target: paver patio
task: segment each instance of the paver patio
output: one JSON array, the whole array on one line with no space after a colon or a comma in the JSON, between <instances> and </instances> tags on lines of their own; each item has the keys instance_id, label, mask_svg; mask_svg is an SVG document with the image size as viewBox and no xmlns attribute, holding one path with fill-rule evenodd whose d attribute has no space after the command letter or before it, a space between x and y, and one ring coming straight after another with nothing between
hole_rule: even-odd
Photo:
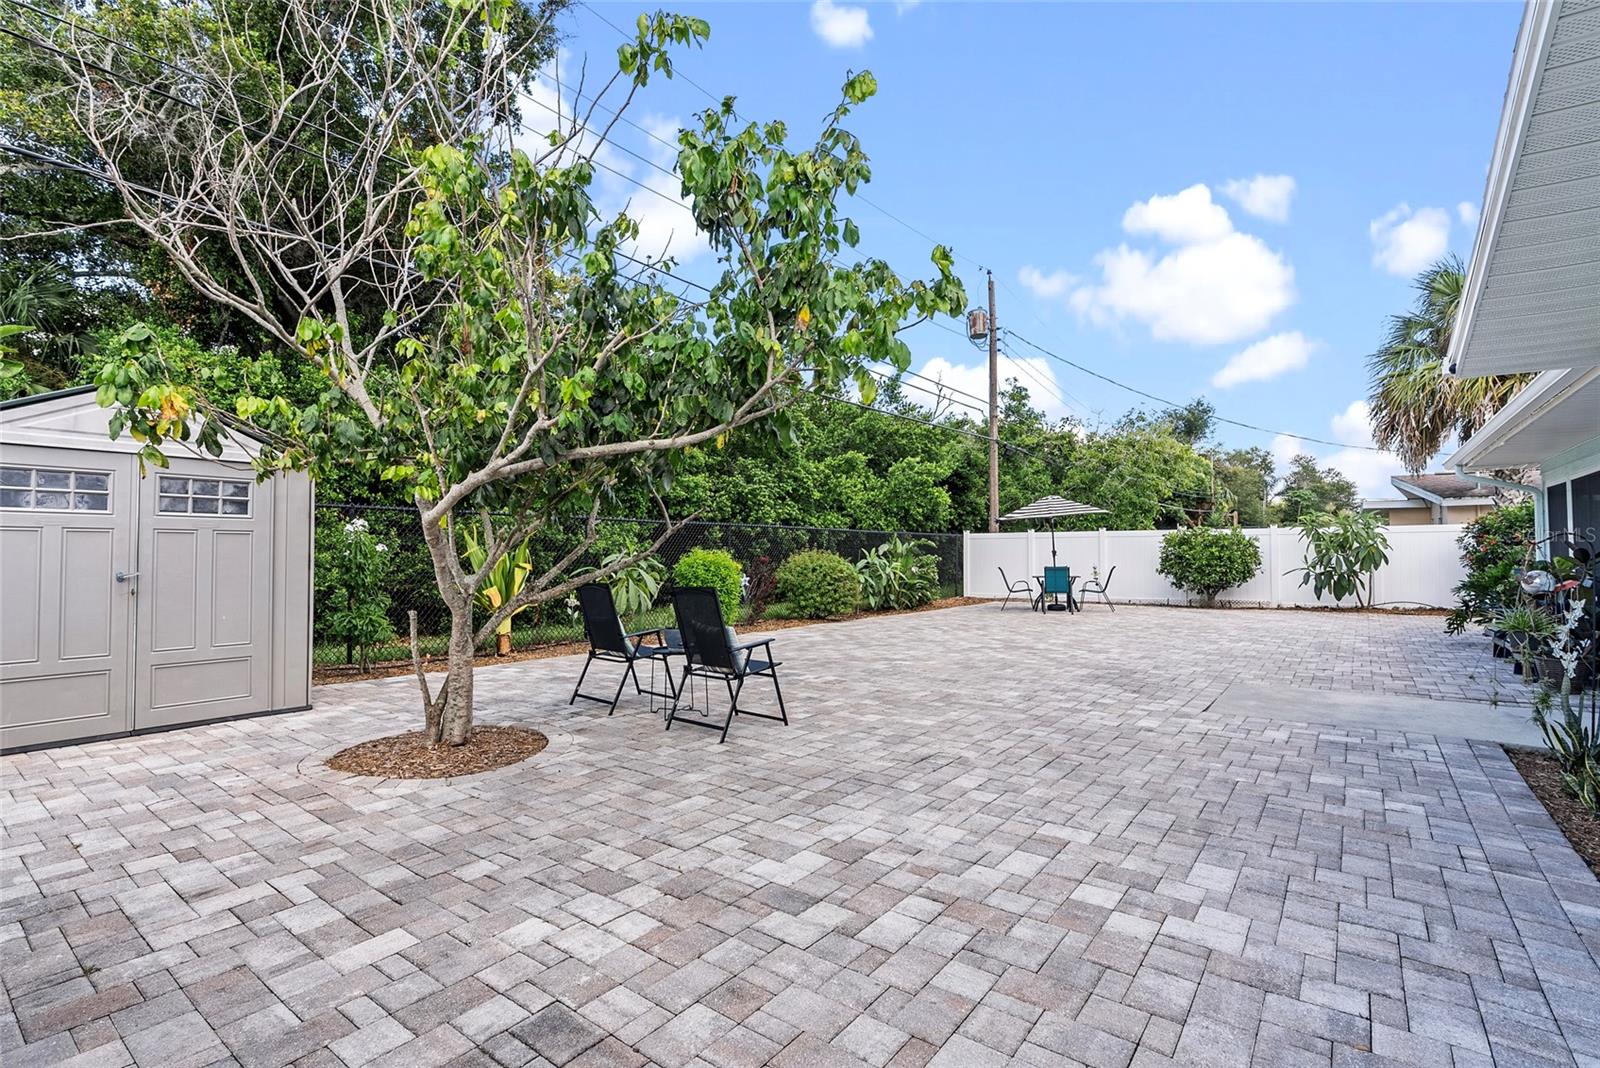
<instances>
[{"instance_id":1,"label":"paver patio","mask_svg":"<svg viewBox=\"0 0 1600 1068\"><path fill-rule=\"evenodd\" d=\"M1205 708L1233 680L1507 701L1521 696L1477 638L1444 639L1437 618L1132 608L1066 619L982 606L786 632L777 636L793 725L740 720L723 747L709 731L663 730L636 696L617 712L563 704L579 664L570 658L492 667L478 676L482 719L540 727L552 746L525 765L454 782L370 782L330 773L318 760L343 744L412 726L415 682L404 678L320 688L316 711L4 758L1 1058L4 1063L326 1065L990 1065L1600 1065L1600 889L1496 745L1430 736L1224 717Z\"/></svg>"}]
</instances>

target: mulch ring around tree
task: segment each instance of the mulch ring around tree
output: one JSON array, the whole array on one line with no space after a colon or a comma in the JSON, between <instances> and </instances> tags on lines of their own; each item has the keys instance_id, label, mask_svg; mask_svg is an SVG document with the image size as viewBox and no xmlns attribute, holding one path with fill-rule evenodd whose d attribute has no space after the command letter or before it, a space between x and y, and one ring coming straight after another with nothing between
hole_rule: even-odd
<instances>
[{"instance_id":1,"label":"mulch ring around tree","mask_svg":"<svg viewBox=\"0 0 1600 1068\"><path fill-rule=\"evenodd\" d=\"M1564 789L1560 767L1554 758L1542 750L1506 747L1507 754L1575 850L1600 878L1600 816L1586 809Z\"/></svg>"},{"instance_id":2,"label":"mulch ring around tree","mask_svg":"<svg viewBox=\"0 0 1600 1068\"><path fill-rule=\"evenodd\" d=\"M356 775L402 779L432 779L476 774L508 766L532 757L546 748L549 740L539 731L520 727L486 725L475 727L467 744L461 746L429 745L420 730L371 740L346 748L328 759L325 764L332 770Z\"/></svg>"}]
</instances>

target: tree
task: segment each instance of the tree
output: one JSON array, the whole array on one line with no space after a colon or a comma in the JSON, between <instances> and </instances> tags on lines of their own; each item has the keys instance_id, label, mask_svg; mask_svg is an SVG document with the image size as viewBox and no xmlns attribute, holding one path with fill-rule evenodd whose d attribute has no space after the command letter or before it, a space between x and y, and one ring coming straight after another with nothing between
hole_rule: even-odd
<instances>
[{"instance_id":1,"label":"tree","mask_svg":"<svg viewBox=\"0 0 1600 1068\"><path fill-rule=\"evenodd\" d=\"M1315 457L1299 453L1291 459L1289 473L1284 480L1278 503L1280 521L1291 524L1301 522L1306 516L1335 514L1356 508L1356 488L1353 482L1332 466L1318 468Z\"/></svg>"},{"instance_id":2,"label":"tree","mask_svg":"<svg viewBox=\"0 0 1600 1068\"><path fill-rule=\"evenodd\" d=\"M94 176L107 161L73 115L74 89L83 79L58 52L89 60L106 95L128 84L156 91L174 116L221 103L255 123L255 132L302 164L293 188L303 203L320 211L319 161L350 165L371 124L370 77L318 83L273 125L270 101L278 85L309 87L324 56L301 54L296 45L318 21L344 50L353 70L396 47L434 49L450 25L439 0L411 5L415 21L404 38L395 37L364 1L316 8L289 0L221 0L172 5L119 0L108 4L7 5L6 25L13 34L0 54L0 138L17 149L0 168L0 233L8 265L0 289L31 273L72 288L75 317L85 329L118 329L134 318L153 318L181 327L203 346L265 352L272 338L248 317L204 292L130 220L117 189ZM527 0L505 14L505 63L490 68L527 88L557 47L553 17L569 0ZM184 160L160 147L168 131L159 126L122 130L113 166L129 181L157 186ZM442 108L469 102L485 44L481 41L455 41L455 82L440 82L434 103ZM419 148L438 141L432 121L437 108L395 97L390 120ZM190 252L212 271L231 275L236 257L220 230ZM346 295L359 314L382 315L382 304L354 291ZM399 154L376 162L397 172L408 164ZM402 228L405 216L367 220ZM195 95L199 80L214 82ZM380 168L375 189L387 183Z\"/></svg>"},{"instance_id":3,"label":"tree","mask_svg":"<svg viewBox=\"0 0 1600 1068\"><path fill-rule=\"evenodd\" d=\"M1211 454L1219 488L1227 496L1227 504L1237 513L1239 525L1246 527L1263 527L1271 524L1270 495L1276 480L1276 463L1270 451L1257 446L1216 451Z\"/></svg>"},{"instance_id":4,"label":"tree","mask_svg":"<svg viewBox=\"0 0 1600 1068\"><path fill-rule=\"evenodd\" d=\"M689 301L668 274L672 261L637 263L638 223L625 212L601 219L590 197L595 157L611 129L576 116L535 153L522 149L506 124L519 95L510 0L437 5L415 0L362 0L360 37L320 17L310 0L288 0L283 34L263 45L224 26L191 24L194 108L176 106L155 87L105 86L82 42L66 36L74 114L132 219L202 293L231 307L310 363L326 382L316 401L298 406L281 395L244 396L227 412L194 383L177 380L148 331L142 352L100 374L102 401L118 408L112 423L145 439L144 460L162 464L161 447L188 440L214 451L228 428L242 424L266 441L261 468L360 469L398 486L414 504L439 592L451 616L447 675L435 692L413 647L429 738L455 746L470 739L474 648L515 612L632 565L655 546L573 575L595 538L601 506L621 492L640 492L658 506L687 453L755 424L782 441L792 433L786 409L807 390L836 391L847 378L871 402L870 364L908 365L904 326L966 306L946 248L934 248L932 280L905 282L877 258L841 263L859 235L839 202L871 177L865 151L842 122L876 90L870 73L852 74L814 141L792 148L783 122L740 124L730 98L679 133L675 171L718 267L703 300ZM671 74L673 49L699 44L710 30L701 20L663 14L643 18L596 99L621 86L620 114L654 73ZM473 601L495 565L535 531L582 519L573 549L479 621ZM273 136L356 96L372 128L334 158L309 158ZM163 174L158 194L120 169L127 136L146 138ZM284 85L256 77L255 47L294 50L302 76ZM482 563L464 564L457 515L476 519ZM195 252L220 237L232 256L226 270ZM352 62L375 39L384 43L385 63ZM383 314L360 314L356 296Z\"/></svg>"},{"instance_id":5,"label":"tree","mask_svg":"<svg viewBox=\"0 0 1600 1068\"><path fill-rule=\"evenodd\" d=\"M1419 473L1452 436L1464 443L1530 380L1530 374L1465 378L1446 373L1445 363L1466 280L1460 260L1452 255L1435 263L1414 280L1418 296L1411 311L1389 317L1389 331L1383 346L1368 359L1369 399L1375 444L1398 454L1410 471Z\"/></svg>"},{"instance_id":6,"label":"tree","mask_svg":"<svg viewBox=\"0 0 1600 1068\"><path fill-rule=\"evenodd\" d=\"M1367 605L1367 594L1373 573L1387 562L1389 545L1377 513L1347 511L1336 515L1308 513L1299 522L1299 534L1306 546L1303 565L1287 573L1301 573L1301 586L1312 585L1317 600L1327 591L1336 601L1354 595L1358 607Z\"/></svg>"}]
</instances>

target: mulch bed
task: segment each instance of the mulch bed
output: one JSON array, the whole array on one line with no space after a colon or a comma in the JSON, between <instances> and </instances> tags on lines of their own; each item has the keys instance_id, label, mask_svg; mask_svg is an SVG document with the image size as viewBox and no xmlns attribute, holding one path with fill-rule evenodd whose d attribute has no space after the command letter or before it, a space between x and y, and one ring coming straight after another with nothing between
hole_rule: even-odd
<instances>
[{"instance_id":1,"label":"mulch bed","mask_svg":"<svg viewBox=\"0 0 1600 1068\"><path fill-rule=\"evenodd\" d=\"M1600 878L1600 817L1586 809L1564 790L1559 765L1553 757L1541 750L1508 747L1507 754L1573 847L1595 873Z\"/></svg>"},{"instance_id":2,"label":"mulch bed","mask_svg":"<svg viewBox=\"0 0 1600 1068\"><path fill-rule=\"evenodd\" d=\"M474 774L511 765L533 756L546 748L549 740L539 731L518 727L488 725L475 727L467 744L460 746L431 746L424 741L422 731L412 732L370 740L344 749L327 760L325 765L334 770L356 775L403 779L432 779Z\"/></svg>"},{"instance_id":3,"label":"mulch bed","mask_svg":"<svg viewBox=\"0 0 1600 1068\"><path fill-rule=\"evenodd\" d=\"M985 603L987 598L953 597L938 600L914 609L874 612L862 612L832 620L789 619L756 621L741 625L737 628L740 633L755 633L884 616L915 613ZM373 664L367 673L350 666L315 667L312 680L316 685L384 678L414 673L411 662L407 660ZM517 650L502 656L483 655L476 658L475 665L479 667L585 653L588 648L587 642L565 642ZM424 668L428 671L443 671L448 666L444 657L424 657Z\"/></svg>"}]
</instances>

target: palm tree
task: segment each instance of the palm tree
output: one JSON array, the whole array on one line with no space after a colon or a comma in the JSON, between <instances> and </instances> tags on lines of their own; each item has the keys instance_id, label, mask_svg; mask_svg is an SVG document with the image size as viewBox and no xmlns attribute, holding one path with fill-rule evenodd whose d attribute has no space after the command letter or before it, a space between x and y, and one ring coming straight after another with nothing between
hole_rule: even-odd
<instances>
[{"instance_id":1,"label":"palm tree","mask_svg":"<svg viewBox=\"0 0 1600 1068\"><path fill-rule=\"evenodd\" d=\"M1436 262L1415 280L1419 295L1412 311L1390 317L1388 336L1383 346L1368 359L1369 400L1375 444L1396 453L1412 472L1419 472L1453 435L1463 443L1518 392L1532 375L1514 375L1461 378L1445 373L1445 361L1464 290L1464 270L1460 259L1453 255Z\"/></svg>"},{"instance_id":2,"label":"palm tree","mask_svg":"<svg viewBox=\"0 0 1600 1068\"><path fill-rule=\"evenodd\" d=\"M0 323L26 328L12 333L10 345L17 360L39 388L57 388L69 384L79 373L81 359L95 350L95 341L90 329L92 297L68 279L41 268L25 275L0 274Z\"/></svg>"}]
</instances>

